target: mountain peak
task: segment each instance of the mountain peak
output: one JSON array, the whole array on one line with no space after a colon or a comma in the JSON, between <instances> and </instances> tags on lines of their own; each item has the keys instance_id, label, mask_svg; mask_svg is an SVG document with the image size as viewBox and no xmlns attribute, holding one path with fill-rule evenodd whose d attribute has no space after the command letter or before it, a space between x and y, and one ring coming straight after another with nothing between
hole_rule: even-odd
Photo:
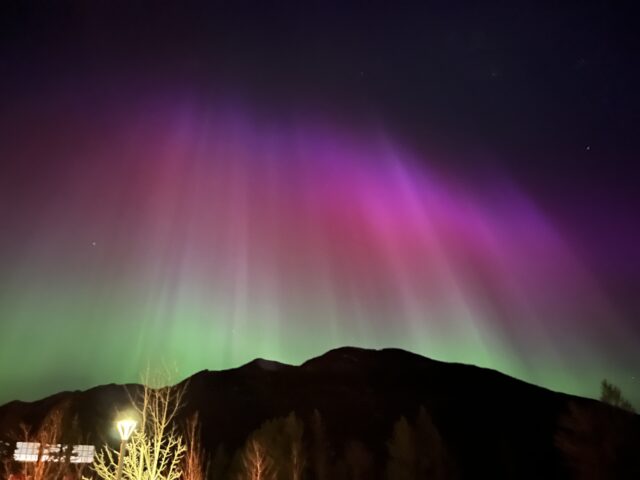
<instances>
[{"instance_id":1,"label":"mountain peak","mask_svg":"<svg viewBox=\"0 0 640 480\"><path fill-rule=\"evenodd\" d=\"M263 371L277 371L293 367L291 365L272 360L260 358L256 358L250 362L239 368L256 368Z\"/></svg>"}]
</instances>

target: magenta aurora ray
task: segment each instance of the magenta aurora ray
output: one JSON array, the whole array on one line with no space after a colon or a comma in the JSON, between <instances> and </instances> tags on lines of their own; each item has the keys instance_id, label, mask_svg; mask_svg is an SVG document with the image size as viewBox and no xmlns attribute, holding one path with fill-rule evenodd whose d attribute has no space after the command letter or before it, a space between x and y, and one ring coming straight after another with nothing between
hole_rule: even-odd
<instances>
[{"instance_id":1,"label":"magenta aurora ray","mask_svg":"<svg viewBox=\"0 0 640 480\"><path fill-rule=\"evenodd\" d=\"M307 115L270 117L253 114L251 108L181 101L109 106L98 113L60 101L12 112L12 126L4 132L1 154L17 165L5 178L2 197L0 365L3 402L15 397L30 400L64 389L87 388L98 383L134 381L147 362L174 362L184 377L198 370L235 367L258 356L295 364L336 346L401 347L439 360L473 363L560 391L595 396L602 377L611 378L637 402L640 390L632 380L633 335L561 227L547 218L528 194L504 174L453 176L438 162L403 145L382 127L356 132Z\"/></svg>"}]
</instances>

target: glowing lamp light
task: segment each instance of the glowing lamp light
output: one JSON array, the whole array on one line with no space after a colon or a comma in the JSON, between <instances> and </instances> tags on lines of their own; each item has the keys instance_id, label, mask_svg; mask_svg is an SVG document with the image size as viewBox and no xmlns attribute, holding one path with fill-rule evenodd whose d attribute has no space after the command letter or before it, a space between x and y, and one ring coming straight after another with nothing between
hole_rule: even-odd
<instances>
[{"instance_id":1,"label":"glowing lamp light","mask_svg":"<svg viewBox=\"0 0 640 480\"><path fill-rule=\"evenodd\" d=\"M128 440L133 432L137 424L137 421L130 419L124 419L117 421L117 427L121 440L120 452L118 458L118 463L116 476L116 480L120 480L122 476L123 457L124 457L126 449L126 444Z\"/></svg>"},{"instance_id":2,"label":"glowing lamp light","mask_svg":"<svg viewBox=\"0 0 640 480\"><path fill-rule=\"evenodd\" d=\"M130 437L137 425L137 421L130 419L125 419L117 421L117 427L121 440L124 442L128 441Z\"/></svg>"}]
</instances>

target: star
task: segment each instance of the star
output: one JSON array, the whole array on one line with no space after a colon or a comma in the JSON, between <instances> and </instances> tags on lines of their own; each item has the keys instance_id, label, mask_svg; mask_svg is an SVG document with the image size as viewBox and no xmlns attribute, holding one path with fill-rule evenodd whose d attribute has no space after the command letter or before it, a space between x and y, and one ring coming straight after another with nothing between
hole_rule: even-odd
<instances>
[{"instance_id":1,"label":"star","mask_svg":"<svg viewBox=\"0 0 640 480\"><path fill-rule=\"evenodd\" d=\"M96 241L92 241L91 245L94 247L98 244L97 243Z\"/></svg>"},{"instance_id":2,"label":"star","mask_svg":"<svg viewBox=\"0 0 640 480\"><path fill-rule=\"evenodd\" d=\"M592 146L588 145L584 148L588 151L590 151L591 147Z\"/></svg>"}]
</instances>

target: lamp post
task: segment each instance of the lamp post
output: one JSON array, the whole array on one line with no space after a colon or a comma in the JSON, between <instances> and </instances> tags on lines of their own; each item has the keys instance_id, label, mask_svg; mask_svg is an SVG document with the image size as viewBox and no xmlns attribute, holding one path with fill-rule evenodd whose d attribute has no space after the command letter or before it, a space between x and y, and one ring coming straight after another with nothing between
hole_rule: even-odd
<instances>
[{"instance_id":1,"label":"lamp post","mask_svg":"<svg viewBox=\"0 0 640 480\"><path fill-rule=\"evenodd\" d=\"M117 421L117 428L121 439L120 452L118 459L118 464L117 469L116 480L120 480L121 478L123 461L123 457L125 453L127 443L137 424L136 420L128 419L125 419Z\"/></svg>"}]
</instances>

